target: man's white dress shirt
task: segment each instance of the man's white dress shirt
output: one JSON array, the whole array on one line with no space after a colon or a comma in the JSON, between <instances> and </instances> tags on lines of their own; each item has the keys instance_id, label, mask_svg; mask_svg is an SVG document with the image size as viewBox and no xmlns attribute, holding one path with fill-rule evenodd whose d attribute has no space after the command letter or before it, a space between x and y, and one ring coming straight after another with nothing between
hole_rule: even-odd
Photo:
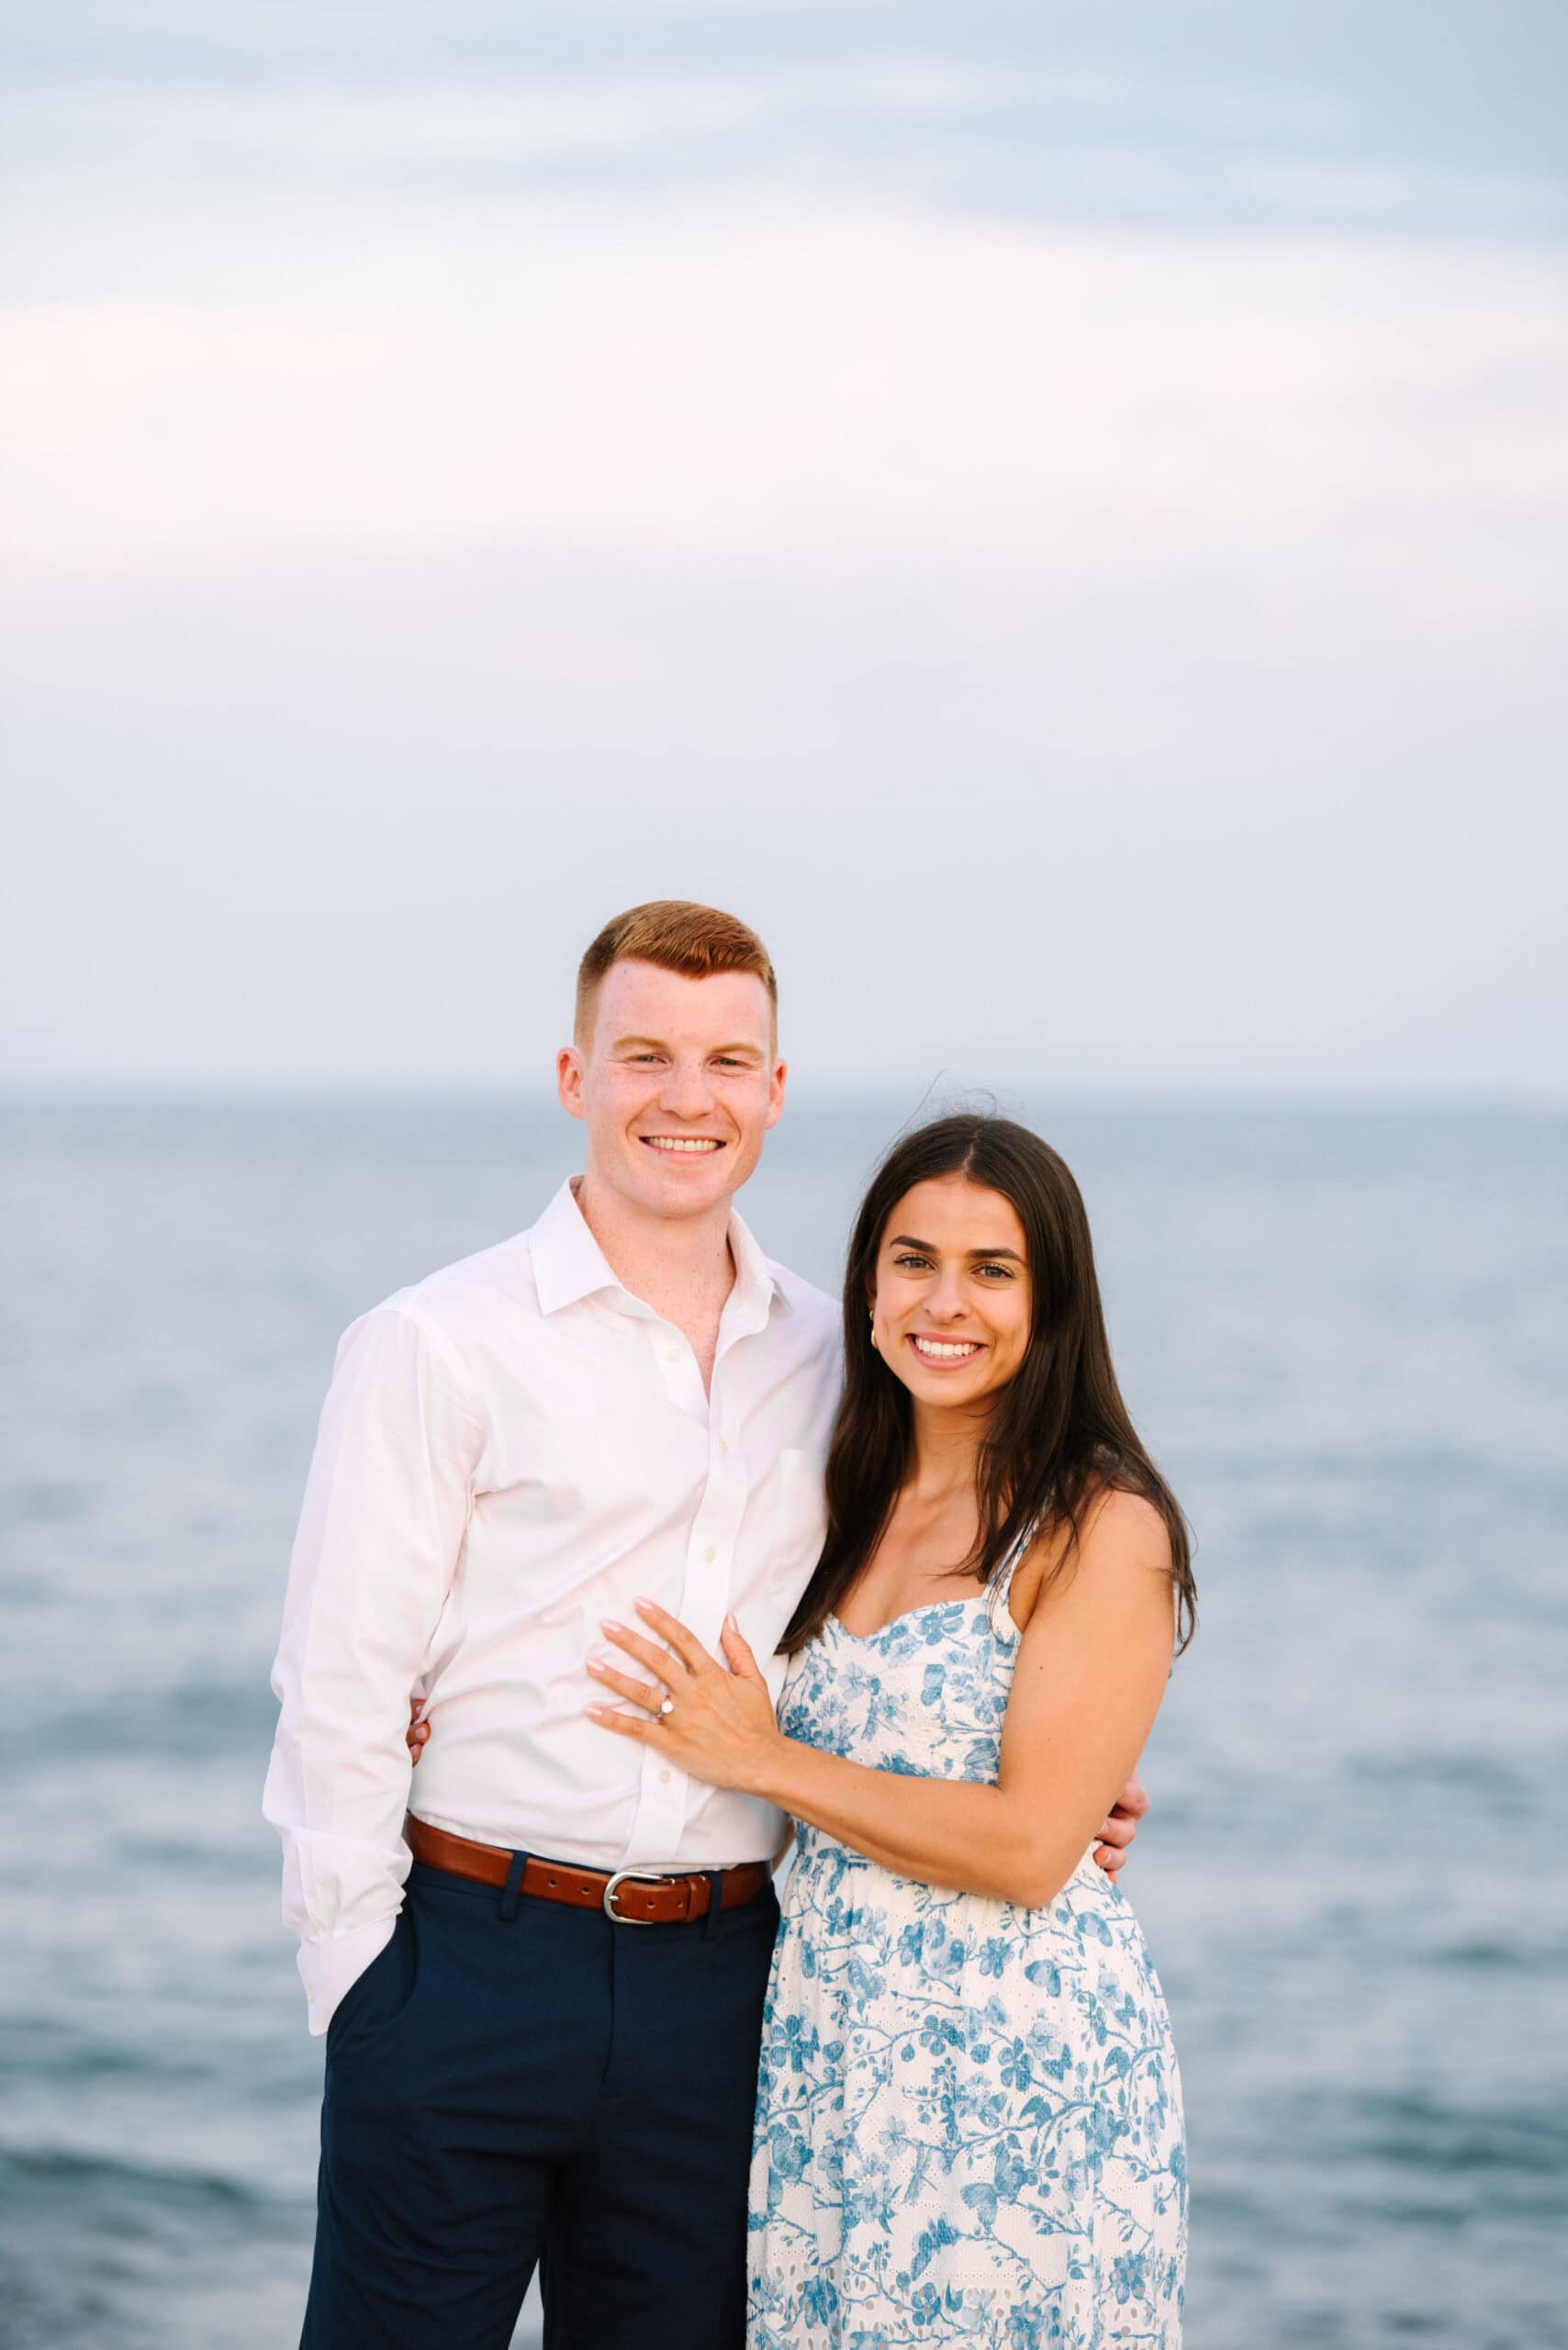
<instances>
[{"instance_id":1,"label":"man's white dress shirt","mask_svg":"<svg viewBox=\"0 0 1568 2350\"><path fill-rule=\"evenodd\" d=\"M420 1819L484 1842L594 1867L710 1869L772 1855L779 1816L761 1800L711 1788L590 1721L585 1708L606 1695L584 1669L591 1654L624 1664L599 1630L606 1616L634 1625L637 1596L657 1599L713 1651L731 1608L778 1696L785 1663L772 1652L817 1561L824 1528L822 1472L841 1372L837 1304L765 1258L738 1215L729 1228L736 1280L722 1312L710 1394L684 1334L622 1287L585 1223L568 1182L529 1231L400 1292L353 1324L341 1341L302 1507L273 1684L282 1707L263 1806L284 1840L284 1916L298 1934L312 2032L322 2033L342 1994L390 1938L411 1858L400 1830L409 1800L409 1697L422 1690L433 1732L411 1785Z\"/></svg>"}]
</instances>

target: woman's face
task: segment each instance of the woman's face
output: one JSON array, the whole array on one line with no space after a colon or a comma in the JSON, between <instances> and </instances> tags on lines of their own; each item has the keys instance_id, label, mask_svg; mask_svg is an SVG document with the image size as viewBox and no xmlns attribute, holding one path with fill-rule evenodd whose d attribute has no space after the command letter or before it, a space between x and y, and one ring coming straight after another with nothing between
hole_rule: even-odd
<instances>
[{"instance_id":1,"label":"woman's face","mask_svg":"<svg viewBox=\"0 0 1568 2350\"><path fill-rule=\"evenodd\" d=\"M1030 1284L1023 1228L1014 1206L1002 1196L954 1173L917 1184L900 1200L888 1220L876 1261L871 1326L883 1360L920 1403L936 1408L972 1407L999 1393L1014 1377L1026 1350L1030 1328Z\"/></svg>"}]
</instances>

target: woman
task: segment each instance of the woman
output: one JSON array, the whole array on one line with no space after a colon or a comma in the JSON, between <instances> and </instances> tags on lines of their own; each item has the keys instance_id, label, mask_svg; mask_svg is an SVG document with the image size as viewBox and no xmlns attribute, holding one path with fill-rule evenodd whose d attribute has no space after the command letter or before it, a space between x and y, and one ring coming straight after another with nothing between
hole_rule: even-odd
<instances>
[{"instance_id":1,"label":"woman","mask_svg":"<svg viewBox=\"0 0 1568 2350\"><path fill-rule=\"evenodd\" d=\"M631 1709L592 1708L608 1731L663 1746L693 1776L765 1796L800 1823L764 2025L751 2201L751 2350L888 2350L952 2342L984 2350L1179 2345L1185 2241L1185 2173L1179 2083L1163 2001L1131 1911L1091 1852L1094 1832L1141 1751L1193 1607L1188 1542L1180 1510L1133 1432L1111 1366L1083 1204L1070 1171L1045 1143L1007 1120L966 1116L939 1120L895 1145L874 1181L854 1229L846 1280L846 1387L827 1461L827 1543L783 1644L792 1656L776 1721L762 1676L733 1618L722 1637L728 1672L663 1609L642 1607L655 1640L607 1625L605 1635L655 1678L589 1667Z\"/></svg>"},{"instance_id":2,"label":"woman","mask_svg":"<svg viewBox=\"0 0 1568 2350\"><path fill-rule=\"evenodd\" d=\"M667 1613L644 1604L650 1638L618 1627L607 1636L654 1680L602 1664L589 1668L627 1707L591 1708L609 1732L663 1746L693 1776L766 1797L800 1824L765 2022L752 2186L750 2342L754 2350L890 2349L951 2342L1002 2350L1180 2343L1186 2187L1179 2083L1163 2000L1131 1910L1090 1852L1095 1830L1143 1748L1193 1602L1182 1516L1132 1429L1112 1371L1083 1204L1070 1171L1042 1141L1007 1120L960 1115L938 1121L897 1144L874 1180L853 1234L846 1285L846 1384L827 1464L828 1532L823 1558L782 1644L793 1657L778 1712L734 1618L722 1634L727 1671Z\"/></svg>"}]
</instances>

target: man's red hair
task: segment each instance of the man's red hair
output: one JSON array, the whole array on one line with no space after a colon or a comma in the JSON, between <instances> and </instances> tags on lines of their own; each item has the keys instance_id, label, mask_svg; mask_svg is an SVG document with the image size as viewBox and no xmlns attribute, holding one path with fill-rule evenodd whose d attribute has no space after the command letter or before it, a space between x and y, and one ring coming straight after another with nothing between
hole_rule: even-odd
<instances>
[{"instance_id":1,"label":"man's red hair","mask_svg":"<svg viewBox=\"0 0 1568 2350\"><path fill-rule=\"evenodd\" d=\"M580 1043L590 1035L598 990L608 970L620 960L637 959L694 979L735 971L757 977L767 988L776 1017L778 998L777 976L762 940L747 925L722 911L692 901L659 901L639 905L611 919L593 940L581 959L577 976L574 1032Z\"/></svg>"}]
</instances>

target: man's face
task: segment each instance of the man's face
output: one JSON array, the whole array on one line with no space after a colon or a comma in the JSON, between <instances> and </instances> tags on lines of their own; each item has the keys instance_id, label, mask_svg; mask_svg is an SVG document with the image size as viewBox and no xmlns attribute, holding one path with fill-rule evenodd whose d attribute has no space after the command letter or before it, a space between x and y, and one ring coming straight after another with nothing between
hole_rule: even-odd
<instances>
[{"instance_id":1,"label":"man's face","mask_svg":"<svg viewBox=\"0 0 1568 2350\"><path fill-rule=\"evenodd\" d=\"M638 959L612 964L599 990L590 1033L557 1056L558 1090L563 1105L588 1126L587 1162L589 1180L647 1215L678 1218L700 1215L724 1201L745 1182L758 1162L765 1135L781 1112L787 1069L775 1056L771 1001L763 981L750 974L730 973L692 979Z\"/></svg>"}]
</instances>

